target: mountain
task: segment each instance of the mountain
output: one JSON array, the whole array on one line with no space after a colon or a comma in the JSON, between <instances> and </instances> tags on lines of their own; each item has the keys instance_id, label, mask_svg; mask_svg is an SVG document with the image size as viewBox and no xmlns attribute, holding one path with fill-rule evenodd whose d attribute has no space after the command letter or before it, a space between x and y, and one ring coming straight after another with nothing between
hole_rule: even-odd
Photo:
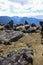
<instances>
[{"instance_id":1,"label":"mountain","mask_svg":"<svg viewBox=\"0 0 43 65\"><path fill-rule=\"evenodd\" d=\"M16 24L21 24L19 23L24 24L25 22L26 20L29 24L34 23L37 25L39 25L40 19L29 17L31 18L27 17L20 17L16 16L18 17L14 16L16 17L12 17L12 19L15 23Z\"/></svg>"},{"instance_id":2,"label":"mountain","mask_svg":"<svg viewBox=\"0 0 43 65\"><path fill-rule=\"evenodd\" d=\"M21 22L24 22L24 24L26 20L29 24L34 23L37 25L39 25L39 21L41 20L34 18L23 17L21 20ZM37 22L37 23L36 24L36 22Z\"/></svg>"},{"instance_id":3,"label":"mountain","mask_svg":"<svg viewBox=\"0 0 43 65\"><path fill-rule=\"evenodd\" d=\"M10 17L6 16L0 16L0 24L6 24L12 19Z\"/></svg>"},{"instance_id":4,"label":"mountain","mask_svg":"<svg viewBox=\"0 0 43 65\"><path fill-rule=\"evenodd\" d=\"M29 24L34 23L36 23L34 24L39 25L40 19L33 17L28 18L30 17L21 17L15 16L11 17L7 16L0 16L0 23L2 24L6 24L11 20L15 21L14 22L14 24L24 24L26 20Z\"/></svg>"}]
</instances>

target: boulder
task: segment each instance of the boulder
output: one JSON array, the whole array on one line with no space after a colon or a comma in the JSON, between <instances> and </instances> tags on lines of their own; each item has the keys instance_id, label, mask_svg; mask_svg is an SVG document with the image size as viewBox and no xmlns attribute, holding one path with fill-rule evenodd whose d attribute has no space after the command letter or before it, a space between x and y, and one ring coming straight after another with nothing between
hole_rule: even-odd
<instances>
[{"instance_id":1,"label":"boulder","mask_svg":"<svg viewBox=\"0 0 43 65\"><path fill-rule=\"evenodd\" d=\"M30 25L25 25L25 28L26 30L30 28Z\"/></svg>"},{"instance_id":2,"label":"boulder","mask_svg":"<svg viewBox=\"0 0 43 65\"><path fill-rule=\"evenodd\" d=\"M26 30L26 29L22 31L25 33L32 33L36 31L36 27L30 27L30 28Z\"/></svg>"},{"instance_id":3,"label":"boulder","mask_svg":"<svg viewBox=\"0 0 43 65\"><path fill-rule=\"evenodd\" d=\"M41 21L40 22L41 27L43 27L43 20Z\"/></svg>"},{"instance_id":4,"label":"boulder","mask_svg":"<svg viewBox=\"0 0 43 65\"><path fill-rule=\"evenodd\" d=\"M0 30L4 30L5 29L3 25L2 27L0 24Z\"/></svg>"},{"instance_id":5,"label":"boulder","mask_svg":"<svg viewBox=\"0 0 43 65\"><path fill-rule=\"evenodd\" d=\"M14 65L20 65L18 64L23 65L27 65L29 63L33 65L33 59L31 55L33 55L33 51L32 50L24 49L19 49L21 50L13 51L7 54L7 58L10 59L12 59L10 60L14 62Z\"/></svg>"},{"instance_id":6,"label":"boulder","mask_svg":"<svg viewBox=\"0 0 43 65\"><path fill-rule=\"evenodd\" d=\"M5 32L1 31L0 32L0 42L4 43L5 44L10 44L10 42L14 42L21 38L23 36L23 32L18 31L6 30Z\"/></svg>"},{"instance_id":7,"label":"boulder","mask_svg":"<svg viewBox=\"0 0 43 65\"><path fill-rule=\"evenodd\" d=\"M25 22L25 25L29 24L26 20Z\"/></svg>"},{"instance_id":8,"label":"boulder","mask_svg":"<svg viewBox=\"0 0 43 65\"><path fill-rule=\"evenodd\" d=\"M41 32L43 32L43 21L40 21L40 24L42 28L41 27Z\"/></svg>"},{"instance_id":9,"label":"boulder","mask_svg":"<svg viewBox=\"0 0 43 65\"><path fill-rule=\"evenodd\" d=\"M8 59L7 58L0 55L0 65L12 65L12 62Z\"/></svg>"},{"instance_id":10,"label":"boulder","mask_svg":"<svg viewBox=\"0 0 43 65\"><path fill-rule=\"evenodd\" d=\"M32 32L31 33L36 31L36 27L31 27L33 28L29 28L28 32Z\"/></svg>"},{"instance_id":11,"label":"boulder","mask_svg":"<svg viewBox=\"0 0 43 65\"><path fill-rule=\"evenodd\" d=\"M31 55L32 55L31 52L33 50L23 49L19 49L21 50L13 51L7 54L7 57L4 57L0 55L0 65L28 65L29 63L33 65L33 59Z\"/></svg>"},{"instance_id":12,"label":"boulder","mask_svg":"<svg viewBox=\"0 0 43 65\"><path fill-rule=\"evenodd\" d=\"M4 26L7 30L12 30L13 28L13 21L12 19L9 23Z\"/></svg>"},{"instance_id":13,"label":"boulder","mask_svg":"<svg viewBox=\"0 0 43 65\"><path fill-rule=\"evenodd\" d=\"M32 23L31 25L32 27L36 27L35 23Z\"/></svg>"},{"instance_id":14,"label":"boulder","mask_svg":"<svg viewBox=\"0 0 43 65\"><path fill-rule=\"evenodd\" d=\"M16 30L20 31L24 32L22 31L26 30L30 28L30 25L24 25L16 27Z\"/></svg>"}]
</instances>

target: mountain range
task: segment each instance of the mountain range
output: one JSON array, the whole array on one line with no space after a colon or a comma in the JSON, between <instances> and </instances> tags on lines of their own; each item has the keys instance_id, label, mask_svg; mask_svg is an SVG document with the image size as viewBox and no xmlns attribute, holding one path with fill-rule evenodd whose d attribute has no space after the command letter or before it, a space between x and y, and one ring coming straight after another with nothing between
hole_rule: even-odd
<instances>
[{"instance_id":1,"label":"mountain range","mask_svg":"<svg viewBox=\"0 0 43 65\"><path fill-rule=\"evenodd\" d=\"M41 19L42 18L38 18L38 16L34 17L21 17L15 16L11 17L7 16L0 16L0 24L6 24L11 20L15 21L14 22L14 24L24 24L26 20L29 24L34 23L37 25L39 25L39 23Z\"/></svg>"}]
</instances>

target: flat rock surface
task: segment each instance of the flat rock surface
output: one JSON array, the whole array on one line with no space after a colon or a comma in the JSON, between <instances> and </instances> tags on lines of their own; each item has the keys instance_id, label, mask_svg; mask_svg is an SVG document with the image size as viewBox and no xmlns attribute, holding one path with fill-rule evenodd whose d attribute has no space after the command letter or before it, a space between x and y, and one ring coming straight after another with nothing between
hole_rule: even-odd
<instances>
[{"instance_id":1,"label":"flat rock surface","mask_svg":"<svg viewBox=\"0 0 43 65\"><path fill-rule=\"evenodd\" d=\"M8 31L4 32L0 31L0 41L8 41L14 38L15 39L20 37L20 35L21 37L23 33L19 31Z\"/></svg>"}]
</instances>

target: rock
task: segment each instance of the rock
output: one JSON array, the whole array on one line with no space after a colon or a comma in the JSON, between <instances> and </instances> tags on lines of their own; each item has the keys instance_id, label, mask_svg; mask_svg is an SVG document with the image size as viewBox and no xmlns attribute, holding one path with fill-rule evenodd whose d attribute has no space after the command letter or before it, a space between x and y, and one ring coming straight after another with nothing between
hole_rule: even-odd
<instances>
[{"instance_id":1,"label":"rock","mask_svg":"<svg viewBox=\"0 0 43 65\"><path fill-rule=\"evenodd\" d=\"M3 49L0 49L0 53L4 52L3 51Z\"/></svg>"},{"instance_id":2,"label":"rock","mask_svg":"<svg viewBox=\"0 0 43 65\"><path fill-rule=\"evenodd\" d=\"M40 27L38 26L35 28L38 30L40 30Z\"/></svg>"},{"instance_id":3,"label":"rock","mask_svg":"<svg viewBox=\"0 0 43 65\"><path fill-rule=\"evenodd\" d=\"M31 25L32 27L36 27L35 23L32 23Z\"/></svg>"},{"instance_id":4,"label":"rock","mask_svg":"<svg viewBox=\"0 0 43 65\"><path fill-rule=\"evenodd\" d=\"M0 24L0 30L3 30L1 31L5 30L4 26L1 26Z\"/></svg>"},{"instance_id":5,"label":"rock","mask_svg":"<svg viewBox=\"0 0 43 65\"><path fill-rule=\"evenodd\" d=\"M14 65L23 65L19 62L15 62L17 63L14 63Z\"/></svg>"},{"instance_id":6,"label":"rock","mask_svg":"<svg viewBox=\"0 0 43 65\"><path fill-rule=\"evenodd\" d=\"M9 53L8 53L7 57L9 57L9 58L13 56L14 55L15 57L16 53L17 52L13 51Z\"/></svg>"},{"instance_id":7,"label":"rock","mask_svg":"<svg viewBox=\"0 0 43 65\"><path fill-rule=\"evenodd\" d=\"M24 52L23 57L27 62L32 64L33 65L33 61L32 57L28 57Z\"/></svg>"},{"instance_id":8,"label":"rock","mask_svg":"<svg viewBox=\"0 0 43 65\"><path fill-rule=\"evenodd\" d=\"M43 32L43 21L40 21L41 28L41 32Z\"/></svg>"},{"instance_id":9,"label":"rock","mask_svg":"<svg viewBox=\"0 0 43 65\"><path fill-rule=\"evenodd\" d=\"M40 24L43 28L43 19L41 22L40 20Z\"/></svg>"},{"instance_id":10,"label":"rock","mask_svg":"<svg viewBox=\"0 0 43 65\"><path fill-rule=\"evenodd\" d=\"M30 25L24 25L16 27L16 30L20 31L24 32L22 31L26 30L30 28Z\"/></svg>"},{"instance_id":11,"label":"rock","mask_svg":"<svg viewBox=\"0 0 43 65\"><path fill-rule=\"evenodd\" d=\"M13 63L14 61L14 65L27 65L28 63L33 64L33 59L31 55L33 55L33 51L31 50L25 49L21 49L19 50L15 52L16 51L10 52L11 53L7 54L7 57L9 60L10 58Z\"/></svg>"},{"instance_id":12,"label":"rock","mask_svg":"<svg viewBox=\"0 0 43 65\"><path fill-rule=\"evenodd\" d=\"M11 61L8 59L0 55L0 65L11 65Z\"/></svg>"},{"instance_id":13,"label":"rock","mask_svg":"<svg viewBox=\"0 0 43 65\"><path fill-rule=\"evenodd\" d=\"M28 32L32 32L31 33L36 31L36 27L33 27L29 29Z\"/></svg>"},{"instance_id":14,"label":"rock","mask_svg":"<svg viewBox=\"0 0 43 65\"><path fill-rule=\"evenodd\" d=\"M43 57L43 52L42 55Z\"/></svg>"},{"instance_id":15,"label":"rock","mask_svg":"<svg viewBox=\"0 0 43 65\"><path fill-rule=\"evenodd\" d=\"M8 24L4 26L7 30L12 30L13 28L13 20L11 20Z\"/></svg>"},{"instance_id":16,"label":"rock","mask_svg":"<svg viewBox=\"0 0 43 65\"><path fill-rule=\"evenodd\" d=\"M28 65L29 63L33 65L33 59L28 49L21 49L17 51L13 51L8 54L7 53L7 57L4 57L0 55L0 65Z\"/></svg>"},{"instance_id":17,"label":"rock","mask_svg":"<svg viewBox=\"0 0 43 65\"><path fill-rule=\"evenodd\" d=\"M15 42L16 41L23 36L23 32L17 31L8 30L5 32L0 31L0 42L3 42L5 44L12 44L9 42Z\"/></svg>"},{"instance_id":18,"label":"rock","mask_svg":"<svg viewBox=\"0 0 43 65\"><path fill-rule=\"evenodd\" d=\"M21 28L15 30L22 31L24 30Z\"/></svg>"},{"instance_id":19,"label":"rock","mask_svg":"<svg viewBox=\"0 0 43 65\"><path fill-rule=\"evenodd\" d=\"M32 27L30 28L26 30L26 29L22 31L25 33L32 33L36 31L36 27Z\"/></svg>"},{"instance_id":20,"label":"rock","mask_svg":"<svg viewBox=\"0 0 43 65\"><path fill-rule=\"evenodd\" d=\"M11 65L11 62L8 60L4 59L2 63L2 65Z\"/></svg>"},{"instance_id":21,"label":"rock","mask_svg":"<svg viewBox=\"0 0 43 65\"><path fill-rule=\"evenodd\" d=\"M30 28L30 25L25 25L25 28L26 30Z\"/></svg>"},{"instance_id":22,"label":"rock","mask_svg":"<svg viewBox=\"0 0 43 65\"><path fill-rule=\"evenodd\" d=\"M25 22L25 25L29 24L26 20Z\"/></svg>"},{"instance_id":23,"label":"rock","mask_svg":"<svg viewBox=\"0 0 43 65\"><path fill-rule=\"evenodd\" d=\"M7 41L3 41L5 42L2 44L7 45L11 45L11 42Z\"/></svg>"},{"instance_id":24,"label":"rock","mask_svg":"<svg viewBox=\"0 0 43 65\"><path fill-rule=\"evenodd\" d=\"M4 59L1 55L0 57L0 65L2 65L2 63Z\"/></svg>"},{"instance_id":25,"label":"rock","mask_svg":"<svg viewBox=\"0 0 43 65\"><path fill-rule=\"evenodd\" d=\"M26 46L29 48L32 46L31 43L27 43Z\"/></svg>"},{"instance_id":26,"label":"rock","mask_svg":"<svg viewBox=\"0 0 43 65\"><path fill-rule=\"evenodd\" d=\"M43 45L43 41L41 41L42 46Z\"/></svg>"},{"instance_id":27,"label":"rock","mask_svg":"<svg viewBox=\"0 0 43 65\"><path fill-rule=\"evenodd\" d=\"M25 27L24 25L20 25L22 26L18 26L17 25L16 30L21 31L22 31L26 28Z\"/></svg>"}]
</instances>

